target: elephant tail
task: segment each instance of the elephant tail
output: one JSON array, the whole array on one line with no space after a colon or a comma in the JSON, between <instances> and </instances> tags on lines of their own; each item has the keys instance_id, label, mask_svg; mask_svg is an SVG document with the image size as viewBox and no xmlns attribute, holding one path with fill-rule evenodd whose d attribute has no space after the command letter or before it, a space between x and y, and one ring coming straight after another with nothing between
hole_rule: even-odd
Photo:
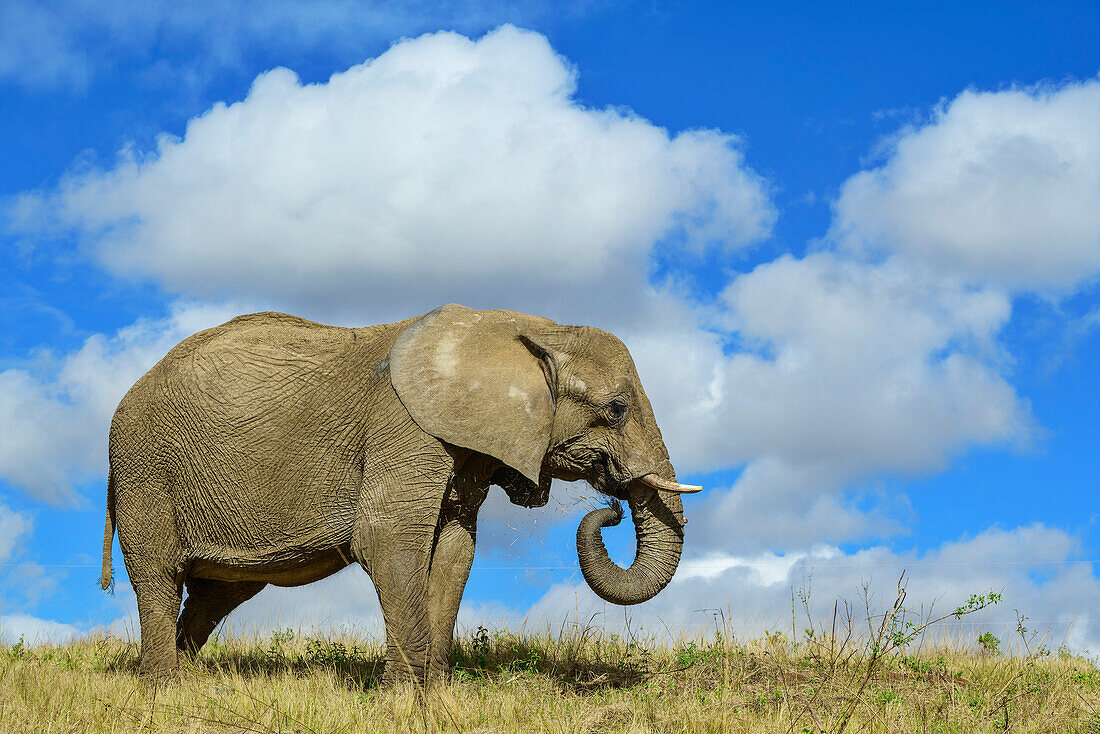
<instances>
[{"instance_id":1,"label":"elephant tail","mask_svg":"<svg viewBox=\"0 0 1100 734\"><path fill-rule=\"evenodd\" d=\"M103 590L109 590L113 587L111 557L116 524L115 514L115 483L113 469L109 471L107 487L106 519L104 535L101 586Z\"/></svg>"}]
</instances>

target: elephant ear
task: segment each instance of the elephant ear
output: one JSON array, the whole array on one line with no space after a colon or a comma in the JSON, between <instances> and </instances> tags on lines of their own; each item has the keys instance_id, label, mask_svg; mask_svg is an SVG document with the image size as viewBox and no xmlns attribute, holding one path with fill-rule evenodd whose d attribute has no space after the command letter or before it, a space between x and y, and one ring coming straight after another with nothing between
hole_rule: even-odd
<instances>
[{"instance_id":1,"label":"elephant ear","mask_svg":"<svg viewBox=\"0 0 1100 734\"><path fill-rule=\"evenodd\" d=\"M541 328L557 326L552 321L509 311L479 311L451 303L421 317L400 335L391 350L389 364L392 384L406 410L421 429L440 440L495 457L538 486L541 466L548 448L554 416L554 385L556 370L553 356L530 337Z\"/></svg>"}]
</instances>

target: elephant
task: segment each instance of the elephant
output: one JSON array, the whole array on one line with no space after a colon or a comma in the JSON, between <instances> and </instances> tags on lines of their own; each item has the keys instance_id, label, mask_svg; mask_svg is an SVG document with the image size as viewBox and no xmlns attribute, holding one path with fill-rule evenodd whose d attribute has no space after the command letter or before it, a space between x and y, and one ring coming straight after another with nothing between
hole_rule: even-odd
<instances>
[{"instance_id":1,"label":"elephant","mask_svg":"<svg viewBox=\"0 0 1100 734\"><path fill-rule=\"evenodd\" d=\"M423 684L447 676L457 611L473 560L477 513L491 485L500 486L514 504L534 508L547 503L552 479L587 480L610 505L590 511L578 525L577 548L581 573L597 596L619 605L648 601L670 582L679 562L685 523L680 493L702 489L679 483L627 347L609 332L505 310L477 310L451 303L415 319L361 328L336 327L277 312L246 314L184 339L129 389L111 418L102 587L112 584L111 554L115 528L137 602L140 628L139 672L153 679L177 674L182 656L195 654L227 614L268 585L305 585L358 562L373 582L382 611L386 644L383 685L409 679ZM623 515L620 501L628 504L637 533L636 559L626 570L609 559L600 529L618 524Z\"/></svg>"}]
</instances>

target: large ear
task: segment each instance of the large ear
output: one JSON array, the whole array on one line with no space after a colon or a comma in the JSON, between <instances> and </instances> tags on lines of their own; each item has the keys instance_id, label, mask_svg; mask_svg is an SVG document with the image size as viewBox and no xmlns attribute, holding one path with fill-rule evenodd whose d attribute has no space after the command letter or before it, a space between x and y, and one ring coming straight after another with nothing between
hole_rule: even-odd
<instances>
[{"instance_id":1,"label":"large ear","mask_svg":"<svg viewBox=\"0 0 1100 734\"><path fill-rule=\"evenodd\" d=\"M495 457L538 485L541 466L548 448L554 416L554 379L556 371L552 355L531 339L531 331L557 326L551 321L509 311L477 311L452 303L430 312L412 324L398 337L390 354L389 364L392 383L403 405L422 430L449 443Z\"/></svg>"}]
</instances>

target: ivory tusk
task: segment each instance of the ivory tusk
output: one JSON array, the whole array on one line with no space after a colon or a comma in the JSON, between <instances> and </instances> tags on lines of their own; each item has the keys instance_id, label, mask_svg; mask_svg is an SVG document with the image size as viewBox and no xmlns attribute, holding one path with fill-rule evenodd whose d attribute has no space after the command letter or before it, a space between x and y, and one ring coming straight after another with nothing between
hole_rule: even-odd
<instances>
[{"instance_id":1,"label":"ivory tusk","mask_svg":"<svg viewBox=\"0 0 1100 734\"><path fill-rule=\"evenodd\" d=\"M686 485L667 480L654 473L649 473L639 478L638 481L653 489L675 493L695 493L702 490L702 486L690 485Z\"/></svg>"}]
</instances>

